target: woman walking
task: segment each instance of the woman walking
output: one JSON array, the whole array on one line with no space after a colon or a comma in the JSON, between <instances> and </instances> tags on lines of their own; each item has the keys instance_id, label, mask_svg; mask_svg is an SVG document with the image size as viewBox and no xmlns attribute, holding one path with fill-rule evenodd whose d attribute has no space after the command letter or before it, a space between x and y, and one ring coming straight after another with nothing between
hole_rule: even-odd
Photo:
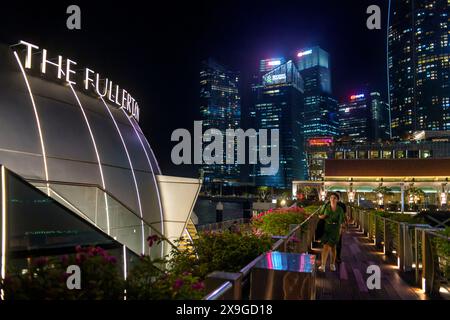
<instances>
[{"instance_id":1,"label":"woman walking","mask_svg":"<svg viewBox=\"0 0 450 320\"><path fill-rule=\"evenodd\" d=\"M345 214L342 208L338 205L339 197L338 193L331 193L330 198L330 202L325 204L321 209L319 217L320 219L324 219L325 223L324 232L321 241L323 245L322 255L321 260L322 262L319 268L320 271L325 272L325 268L328 256L331 252L330 270L335 272L336 268L335 266L336 258L336 246L339 241L341 229L341 226L344 221Z\"/></svg>"}]
</instances>

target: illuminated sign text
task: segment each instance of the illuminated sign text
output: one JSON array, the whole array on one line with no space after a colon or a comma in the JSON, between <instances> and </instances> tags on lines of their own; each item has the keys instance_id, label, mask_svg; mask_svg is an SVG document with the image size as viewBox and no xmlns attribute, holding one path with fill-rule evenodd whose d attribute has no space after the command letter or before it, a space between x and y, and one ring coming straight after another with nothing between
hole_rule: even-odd
<instances>
[{"instance_id":1,"label":"illuminated sign text","mask_svg":"<svg viewBox=\"0 0 450 320\"><path fill-rule=\"evenodd\" d=\"M93 92L100 97L104 98L118 107L123 109L138 121L140 110L137 101L124 89L120 87L111 80L107 78L103 79L100 74L89 68L79 69L75 69L77 64L74 60L68 59L64 59L60 54L55 58L49 58L47 49L41 49L40 70L41 74L47 74L49 68L55 68L57 79L64 81L69 85L78 85L83 87L86 92ZM39 50L38 46L24 41L20 41L19 45L24 45L26 48L25 65L25 69L31 69L32 67L35 50Z\"/></svg>"}]
</instances>

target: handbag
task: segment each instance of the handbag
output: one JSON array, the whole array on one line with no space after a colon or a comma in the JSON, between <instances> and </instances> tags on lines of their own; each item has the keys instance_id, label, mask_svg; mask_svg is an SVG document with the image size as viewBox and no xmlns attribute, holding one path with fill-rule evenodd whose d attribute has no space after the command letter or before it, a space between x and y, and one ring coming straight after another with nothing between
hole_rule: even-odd
<instances>
[{"instance_id":1,"label":"handbag","mask_svg":"<svg viewBox=\"0 0 450 320\"><path fill-rule=\"evenodd\" d=\"M325 220L323 219L319 219L319 220L316 227L315 234L315 238L316 240L321 239L324 233L325 225Z\"/></svg>"},{"instance_id":2,"label":"handbag","mask_svg":"<svg viewBox=\"0 0 450 320\"><path fill-rule=\"evenodd\" d=\"M316 227L315 234L315 239L317 240L321 238L323 236L325 227L325 219L319 219L319 220ZM320 214L322 214L326 207L327 203L325 204L324 204L320 211Z\"/></svg>"}]
</instances>

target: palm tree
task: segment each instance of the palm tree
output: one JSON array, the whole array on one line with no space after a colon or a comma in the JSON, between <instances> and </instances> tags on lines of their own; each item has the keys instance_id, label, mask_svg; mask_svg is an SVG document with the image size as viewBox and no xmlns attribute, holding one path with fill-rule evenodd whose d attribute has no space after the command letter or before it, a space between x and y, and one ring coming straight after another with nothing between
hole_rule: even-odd
<instances>
[{"instance_id":1,"label":"palm tree","mask_svg":"<svg viewBox=\"0 0 450 320\"><path fill-rule=\"evenodd\" d=\"M420 198L425 196L425 195L424 191L419 188L412 186L410 186L407 191L407 195L409 198L412 197L414 204L417 204L417 201L421 199Z\"/></svg>"}]
</instances>

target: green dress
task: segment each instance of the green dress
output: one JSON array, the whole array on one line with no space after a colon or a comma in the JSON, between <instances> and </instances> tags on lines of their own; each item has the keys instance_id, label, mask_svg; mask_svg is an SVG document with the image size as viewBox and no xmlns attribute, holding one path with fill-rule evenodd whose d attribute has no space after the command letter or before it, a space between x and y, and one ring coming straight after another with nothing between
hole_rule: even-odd
<instances>
[{"instance_id":1,"label":"green dress","mask_svg":"<svg viewBox=\"0 0 450 320\"><path fill-rule=\"evenodd\" d=\"M342 208L338 204L335 212L331 208L331 204L328 203L322 207L321 211L321 215L325 215L329 216L325 219L324 233L321 239L323 244L335 245L338 243L340 235L340 227L344 220L344 216L345 214Z\"/></svg>"}]
</instances>

